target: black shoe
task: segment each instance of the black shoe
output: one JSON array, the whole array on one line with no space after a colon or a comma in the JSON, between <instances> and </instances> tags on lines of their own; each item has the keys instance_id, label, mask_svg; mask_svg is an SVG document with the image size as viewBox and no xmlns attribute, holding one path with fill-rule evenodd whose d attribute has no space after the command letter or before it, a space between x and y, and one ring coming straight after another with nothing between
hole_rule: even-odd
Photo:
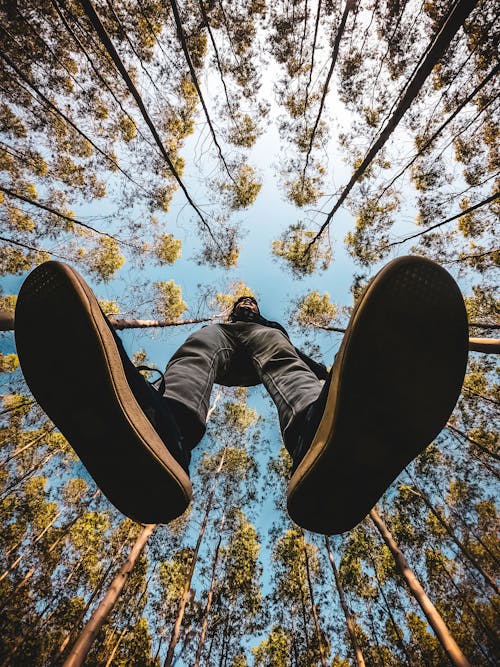
<instances>
[{"instance_id":1,"label":"black shoe","mask_svg":"<svg viewBox=\"0 0 500 667\"><path fill-rule=\"evenodd\" d=\"M93 294L80 275L70 267L60 262L48 262L39 266L27 277L20 290L15 313L15 333L17 349L23 374L36 400L68 440L101 490L121 512L140 523L166 523L183 514L191 499L191 486L188 475L189 448L185 447L166 401L143 377L128 358L118 337L102 312Z\"/></svg>"},{"instance_id":2,"label":"black shoe","mask_svg":"<svg viewBox=\"0 0 500 667\"><path fill-rule=\"evenodd\" d=\"M468 350L468 326L463 298L454 280L442 267L427 259L409 256L393 260L377 274L357 303L328 381L319 397L303 414L298 437L289 445L294 463L293 473L288 486L288 508L291 518L300 526L319 533L336 534L349 530L362 520L401 471L435 438L445 425L459 396L465 372Z\"/></svg>"}]
</instances>

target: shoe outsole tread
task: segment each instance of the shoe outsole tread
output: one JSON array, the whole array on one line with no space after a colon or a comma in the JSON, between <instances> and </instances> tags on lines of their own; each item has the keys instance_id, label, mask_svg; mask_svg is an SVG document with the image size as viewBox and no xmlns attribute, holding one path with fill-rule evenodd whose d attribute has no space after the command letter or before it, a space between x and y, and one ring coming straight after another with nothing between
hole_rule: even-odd
<instances>
[{"instance_id":1,"label":"shoe outsole tread","mask_svg":"<svg viewBox=\"0 0 500 667\"><path fill-rule=\"evenodd\" d=\"M371 282L358 302L335 362L325 410L312 444L289 482L287 503L291 518L302 527L324 534L337 534L349 530L362 520L397 476L442 430L458 398L464 377L468 351L467 319L463 299L456 283L446 271L432 261L417 257L401 257L385 266Z\"/></svg>"},{"instance_id":2,"label":"shoe outsole tread","mask_svg":"<svg viewBox=\"0 0 500 667\"><path fill-rule=\"evenodd\" d=\"M27 278L21 288L16 307L15 322L16 344L23 374L36 400L67 439L103 493L122 513L141 523L167 523L183 513L191 500L191 486L188 476L170 453L137 402L128 384L115 340L94 296L84 281L74 269L60 262L47 262L36 268Z\"/></svg>"}]
</instances>

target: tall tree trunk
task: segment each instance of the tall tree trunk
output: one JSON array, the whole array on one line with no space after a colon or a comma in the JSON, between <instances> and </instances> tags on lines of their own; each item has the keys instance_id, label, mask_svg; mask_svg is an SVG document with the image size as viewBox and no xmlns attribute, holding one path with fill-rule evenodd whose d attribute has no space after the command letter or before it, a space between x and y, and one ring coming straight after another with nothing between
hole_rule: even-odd
<instances>
[{"instance_id":1,"label":"tall tree trunk","mask_svg":"<svg viewBox=\"0 0 500 667\"><path fill-rule=\"evenodd\" d=\"M432 514L433 514L444 529L447 534L467 559L477 570L494 591L497 595L500 591L496 583L493 577L488 573L484 569L470 551L456 535L455 532L450 525L442 516L438 510L433 506L428 497L422 489L418 487L412 477L407 473L417 490L413 492L421 499Z\"/></svg>"},{"instance_id":2,"label":"tall tree trunk","mask_svg":"<svg viewBox=\"0 0 500 667\"><path fill-rule=\"evenodd\" d=\"M38 569L32 566L16 586L13 591L8 594L3 600L0 606L0 614L7 604L18 591L26 585L30 578L34 575L37 570ZM50 554L56 547L66 536L69 530L80 517L82 515L78 515L65 526L62 533L57 537L47 550L46 555ZM99 491L97 491L92 498L96 496Z\"/></svg>"},{"instance_id":3,"label":"tall tree trunk","mask_svg":"<svg viewBox=\"0 0 500 667\"><path fill-rule=\"evenodd\" d=\"M334 576L335 583L345 618L348 632L355 655L357 667L367 667L358 641L356 635L356 623L349 610L346 601L343 588L331 549L328 537L324 536L325 545Z\"/></svg>"},{"instance_id":4,"label":"tall tree trunk","mask_svg":"<svg viewBox=\"0 0 500 667\"><path fill-rule=\"evenodd\" d=\"M63 653L73 636L78 626L83 620L86 614L96 597L100 592L105 581L113 566L119 557L125 547L130 536L130 530L127 538L123 541L111 559L106 569L94 587L90 595L84 608L74 623L70 631L64 639L58 650L56 658L59 659Z\"/></svg>"},{"instance_id":5,"label":"tall tree trunk","mask_svg":"<svg viewBox=\"0 0 500 667\"><path fill-rule=\"evenodd\" d=\"M491 354L500 354L500 338L481 338L473 337L469 339L469 350L479 352Z\"/></svg>"},{"instance_id":6,"label":"tall tree trunk","mask_svg":"<svg viewBox=\"0 0 500 667\"><path fill-rule=\"evenodd\" d=\"M404 642L404 638L402 636L401 630L396 621L392 612L391 607L387 599L381 582L378 573L375 561L370 552L370 559L377 583L378 588L383 599L386 610L398 640L399 647L405 655L407 660L407 664L411 665L412 661Z\"/></svg>"},{"instance_id":7,"label":"tall tree trunk","mask_svg":"<svg viewBox=\"0 0 500 667\"><path fill-rule=\"evenodd\" d=\"M354 0L346 0L344 11L338 28L333 47L332 57L330 67L326 77L318 112L316 118L315 123L310 135L309 144L306 154L304 166L302 172L302 182L305 177L315 137L321 117L331 78L334 70L338 55L340 44L345 28L349 12L354 6ZM318 5L318 18L320 9Z\"/></svg>"},{"instance_id":8,"label":"tall tree trunk","mask_svg":"<svg viewBox=\"0 0 500 667\"><path fill-rule=\"evenodd\" d=\"M50 430L45 431L37 436L21 447L8 456L5 460L0 463L0 466L4 466L23 452L30 448L55 430L55 425L49 429Z\"/></svg>"},{"instance_id":9,"label":"tall tree trunk","mask_svg":"<svg viewBox=\"0 0 500 667\"><path fill-rule=\"evenodd\" d=\"M215 479L208 497L206 509L197 539L188 576L186 580L182 596L180 601L176 619L169 644L166 658L164 663L164 667L172 667L172 664L175 648L179 639L180 630L189 596L192 578L194 574L200 547L204 536L218 481L218 477L224 462L225 456L223 453L218 467L215 473Z\"/></svg>"},{"instance_id":10,"label":"tall tree trunk","mask_svg":"<svg viewBox=\"0 0 500 667\"><path fill-rule=\"evenodd\" d=\"M228 165L223 155L221 147L219 143L202 93L199 84L195 69L190 56L176 0L170 0L170 4L175 22L177 35L181 45L189 70L192 81L203 109L212 138L217 150L222 163L230 179L235 182Z\"/></svg>"},{"instance_id":11,"label":"tall tree trunk","mask_svg":"<svg viewBox=\"0 0 500 667\"><path fill-rule=\"evenodd\" d=\"M413 572L410 568L405 558L385 524L382 520L375 508L370 511L370 516L381 536L384 542L391 552L393 556L397 567L400 573L406 582L413 596L417 601L429 623L450 660L455 667L471 667L468 661L453 638L442 618L432 603L427 596L423 588Z\"/></svg>"},{"instance_id":12,"label":"tall tree trunk","mask_svg":"<svg viewBox=\"0 0 500 667\"><path fill-rule=\"evenodd\" d=\"M446 427L448 429L453 433L461 437L465 440L496 460L500 462L500 456L495 452L486 447L480 443L471 438L466 434L454 426L449 422L447 422Z\"/></svg>"},{"instance_id":13,"label":"tall tree trunk","mask_svg":"<svg viewBox=\"0 0 500 667\"><path fill-rule=\"evenodd\" d=\"M157 524L145 524L126 560L113 580L106 593L103 599L87 623L66 659L63 667L76 667L82 664L94 641L98 633L117 600L139 556L142 552L148 540L155 528Z\"/></svg>"},{"instance_id":14,"label":"tall tree trunk","mask_svg":"<svg viewBox=\"0 0 500 667\"><path fill-rule=\"evenodd\" d=\"M34 545L38 543L46 533L59 517L61 513L60 509L51 520L36 537L23 551L10 565L0 576L0 581L2 581L8 574L14 570L24 557L26 555L26 551L31 549ZM17 547L14 547L11 551Z\"/></svg>"},{"instance_id":15,"label":"tall tree trunk","mask_svg":"<svg viewBox=\"0 0 500 667\"><path fill-rule=\"evenodd\" d=\"M322 667L327 667L325 652L323 643L323 639L319 622L312 583L310 569L309 556L307 552L307 546L304 532L301 528L303 549L309 593L313 617L320 653L320 658Z\"/></svg>"},{"instance_id":16,"label":"tall tree trunk","mask_svg":"<svg viewBox=\"0 0 500 667\"><path fill-rule=\"evenodd\" d=\"M0 500L2 500L12 493L16 487L17 487L25 480L48 463L55 455L59 453L59 449L52 452L49 452L45 458L30 469L18 478L10 485L0 494Z\"/></svg>"},{"instance_id":17,"label":"tall tree trunk","mask_svg":"<svg viewBox=\"0 0 500 667\"><path fill-rule=\"evenodd\" d=\"M209 322L220 316L220 314L209 317L178 320L161 320L139 319L134 318L122 319L112 315L108 318L114 329L119 330L142 328L163 328L181 326ZM14 330L15 326L14 313L10 311L0 311L0 331ZM7 463L11 459L29 446L35 443L28 443L28 445L14 453L0 465ZM43 438L43 435L38 438Z\"/></svg>"},{"instance_id":18,"label":"tall tree trunk","mask_svg":"<svg viewBox=\"0 0 500 667\"><path fill-rule=\"evenodd\" d=\"M105 667L110 667L113 661L121 642L127 633L129 628L125 627L120 633L116 642L105 664Z\"/></svg>"},{"instance_id":19,"label":"tall tree trunk","mask_svg":"<svg viewBox=\"0 0 500 667\"><path fill-rule=\"evenodd\" d=\"M219 527L219 536L212 564L212 569L210 586L204 611L203 616L202 626L198 643L195 660L193 667L199 667L199 663L204 646L208 624L208 620L212 602L215 587L216 575L216 571L222 538L222 531L225 515L223 514Z\"/></svg>"}]
</instances>

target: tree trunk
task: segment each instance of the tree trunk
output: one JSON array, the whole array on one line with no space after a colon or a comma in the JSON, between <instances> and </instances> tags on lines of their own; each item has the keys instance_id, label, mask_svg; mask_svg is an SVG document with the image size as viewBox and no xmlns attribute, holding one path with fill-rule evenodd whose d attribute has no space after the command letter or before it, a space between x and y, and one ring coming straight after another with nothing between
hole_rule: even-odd
<instances>
[{"instance_id":1,"label":"tree trunk","mask_svg":"<svg viewBox=\"0 0 500 667\"><path fill-rule=\"evenodd\" d=\"M473 337L469 339L469 350L477 352L481 352L491 354L500 354L500 338L477 338Z\"/></svg>"},{"instance_id":2,"label":"tree trunk","mask_svg":"<svg viewBox=\"0 0 500 667\"><path fill-rule=\"evenodd\" d=\"M142 552L148 540L155 528L157 524L145 524L126 560L113 580L100 604L94 612L84 628L65 661L63 667L76 667L82 664L94 641L98 633L117 600L138 558Z\"/></svg>"},{"instance_id":3,"label":"tree trunk","mask_svg":"<svg viewBox=\"0 0 500 667\"><path fill-rule=\"evenodd\" d=\"M333 553L332 553L329 541L327 536L324 536L325 545L334 576L334 578L340 601L346 621L348 632L355 655L357 667L367 667L359 644L356 635L356 624L348 608L337 568L335 564Z\"/></svg>"},{"instance_id":4,"label":"tree trunk","mask_svg":"<svg viewBox=\"0 0 500 667\"><path fill-rule=\"evenodd\" d=\"M331 78L334 70L338 55L340 44L349 13L354 6L354 0L346 0L346 4L344 10L337 32L334 43L330 67L326 77L318 112L313 129L310 135L309 145L306 153L305 162L302 172L302 181L304 180L313 146L314 140L321 117ZM319 6L318 8L318 18L319 16Z\"/></svg>"},{"instance_id":5,"label":"tree trunk","mask_svg":"<svg viewBox=\"0 0 500 667\"><path fill-rule=\"evenodd\" d=\"M51 520L36 537L11 564L0 576L0 581L2 581L8 574L14 570L24 557L26 555L26 551L31 548L40 541L45 534L60 516L62 510L59 510ZM13 550L18 547L14 547L13 549L9 550L9 552Z\"/></svg>"},{"instance_id":6,"label":"tree trunk","mask_svg":"<svg viewBox=\"0 0 500 667\"><path fill-rule=\"evenodd\" d=\"M55 430L55 426L49 429L27 443L20 448L16 450L5 459L5 460L0 463L0 466L4 466L23 452L32 447L42 439Z\"/></svg>"},{"instance_id":7,"label":"tree trunk","mask_svg":"<svg viewBox=\"0 0 500 667\"><path fill-rule=\"evenodd\" d=\"M314 623L320 652L320 658L322 667L327 667L326 658L323 644L323 640L319 622L313 589L310 571L309 558L307 551L307 544L306 544L304 531L301 529L304 556L308 586Z\"/></svg>"},{"instance_id":8,"label":"tree trunk","mask_svg":"<svg viewBox=\"0 0 500 667\"><path fill-rule=\"evenodd\" d=\"M204 318L196 318L181 320L152 320L131 318L123 319L111 315L108 319L115 330L120 330L142 328L163 328L181 326L209 322L220 315ZM9 311L0 311L0 331L15 330L14 312ZM19 450L3 463L5 463L22 450Z\"/></svg>"},{"instance_id":9,"label":"tree trunk","mask_svg":"<svg viewBox=\"0 0 500 667\"><path fill-rule=\"evenodd\" d=\"M49 452L45 458L30 469L4 490L4 491L0 496L0 500L2 500L12 493L13 490L26 479L49 462L59 451L58 450L51 452Z\"/></svg>"},{"instance_id":10,"label":"tree trunk","mask_svg":"<svg viewBox=\"0 0 500 667\"><path fill-rule=\"evenodd\" d=\"M425 616L450 660L455 667L472 667L451 635L441 616L427 596L423 588L413 572L410 568L405 558L385 524L382 520L375 508L370 511L370 516L381 536L384 542L391 552L394 558L397 568L409 587L412 594L421 608Z\"/></svg>"},{"instance_id":11,"label":"tree trunk","mask_svg":"<svg viewBox=\"0 0 500 667\"><path fill-rule=\"evenodd\" d=\"M378 573L375 561L370 552L369 556L372 566L379 591L383 599L386 610L398 640L399 647L405 655L409 666L413 663L404 643L404 639L400 628L396 622L389 603L384 592Z\"/></svg>"},{"instance_id":12,"label":"tree trunk","mask_svg":"<svg viewBox=\"0 0 500 667\"><path fill-rule=\"evenodd\" d=\"M498 595L500 591L493 577L487 573L465 545L458 538L450 525L433 506L425 493L415 483L412 477L408 473L408 476L418 490L413 492L421 499L432 514L433 514L444 529L447 534L471 564L475 567L485 580Z\"/></svg>"},{"instance_id":13,"label":"tree trunk","mask_svg":"<svg viewBox=\"0 0 500 667\"><path fill-rule=\"evenodd\" d=\"M177 616L172 633L164 665L164 667L172 667L172 664L175 648L179 639L180 631L181 626L189 596L192 578L193 577L199 551L206 528L212 507L212 503L217 486L217 478L222 468L225 456L223 454L220 462L215 474L215 480L207 500L207 505L205 513L200 529L193 554L191 565L180 602Z\"/></svg>"},{"instance_id":14,"label":"tree trunk","mask_svg":"<svg viewBox=\"0 0 500 667\"><path fill-rule=\"evenodd\" d=\"M216 578L216 571L218 560L220 547L222 539L222 529L225 517L223 516L219 526L219 536L213 560L210 586L206 604L203 614L203 619L202 626L197 648L195 660L193 667L199 667L199 663L204 645L208 624L208 620L212 602Z\"/></svg>"},{"instance_id":15,"label":"tree trunk","mask_svg":"<svg viewBox=\"0 0 500 667\"><path fill-rule=\"evenodd\" d=\"M220 245L214 237L211 229L200 210L195 204L174 165L151 118L148 113L139 92L119 56L110 38L100 20L90 0L81 0L82 6L89 20L97 34L101 42L124 81L130 93L134 99L168 167L170 172L183 192L188 202L195 211L206 230L218 248L221 249Z\"/></svg>"},{"instance_id":16,"label":"tree trunk","mask_svg":"<svg viewBox=\"0 0 500 667\"><path fill-rule=\"evenodd\" d=\"M105 667L110 667L118 649L121 642L125 636L128 631L128 628L124 628L121 632L105 664Z\"/></svg>"}]
</instances>

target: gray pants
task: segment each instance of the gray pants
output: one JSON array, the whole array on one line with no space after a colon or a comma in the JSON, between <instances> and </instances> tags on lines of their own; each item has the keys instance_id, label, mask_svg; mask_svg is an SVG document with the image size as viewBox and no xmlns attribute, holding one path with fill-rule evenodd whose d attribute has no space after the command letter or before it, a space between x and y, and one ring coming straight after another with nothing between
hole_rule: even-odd
<instances>
[{"instance_id":1,"label":"gray pants","mask_svg":"<svg viewBox=\"0 0 500 667\"><path fill-rule=\"evenodd\" d=\"M300 358L288 338L279 330L249 322L235 322L206 326L191 335L172 357L165 372L165 396L173 407L180 426L191 446L196 445L204 434L211 391L214 383L226 386L251 386L263 383L277 407L281 430L284 437L293 419L317 398L324 384Z\"/></svg>"}]
</instances>

